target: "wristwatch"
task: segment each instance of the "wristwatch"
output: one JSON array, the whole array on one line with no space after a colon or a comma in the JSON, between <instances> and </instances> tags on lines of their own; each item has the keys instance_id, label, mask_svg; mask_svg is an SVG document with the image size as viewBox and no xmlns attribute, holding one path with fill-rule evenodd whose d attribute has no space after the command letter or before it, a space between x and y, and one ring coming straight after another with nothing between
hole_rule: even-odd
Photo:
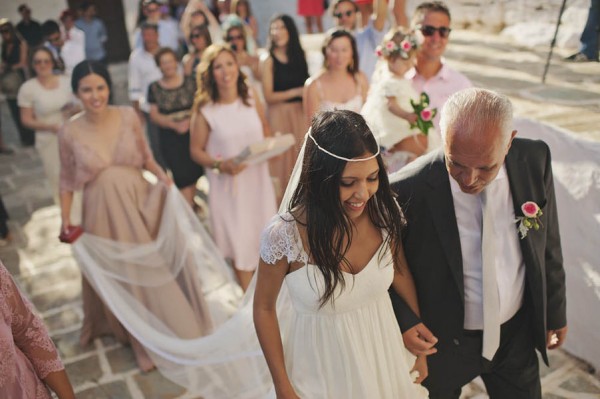
<instances>
[{"instance_id":1,"label":"wristwatch","mask_svg":"<svg viewBox=\"0 0 600 399\"><path fill-rule=\"evenodd\" d=\"M215 160L212 165L211 167L211 171L212 169L213 173L218 174L221 172L221 169L220 169L222 161L220 160Z\"/></svg>"}]
</instances>

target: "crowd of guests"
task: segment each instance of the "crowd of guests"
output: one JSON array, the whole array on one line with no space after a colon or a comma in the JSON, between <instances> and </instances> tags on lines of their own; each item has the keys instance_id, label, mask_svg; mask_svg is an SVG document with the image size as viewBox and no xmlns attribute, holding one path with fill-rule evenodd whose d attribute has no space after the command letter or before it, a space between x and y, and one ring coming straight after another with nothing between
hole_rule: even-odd
<instances>
[{"instance_id":1,"label":"crowd of guests","mask_svg":"<svg viewBox=\"0 0 600 399\"><path fill-rule=\"evenodd\" d=\"M159 0L143 0L128 67L128 93L131 106L114 106L105 44L109 36L92 3L83 2L77 13L66 9L56 21L36 22L26 4L19 7L22 19L16 26L2 19L2 87L24 146L36 146L61 213L63 233L80 223L87 234L120 244L145 246L158 240L174 240L177 235L164 235L162 217L170 213L171 186L175 186L191 209L201 206L195 201L198 180L205 175L208 181L209 228L220 257L229 261L241 289L255 292L254 322L278 397L366 397L424 397L428 394L418 385L428 376L427 360L437 340L423 323L412 323L403 333L406 346L417 356L416 360L404 349L387 291L390 285L410 314L418 318L421 278L406 263L400 231L405 221L395 201L386 175L441 147L443 130L458 126L453 113L440 128L441 109L450 96L472 86L466 77L443 62L443 55L451 33L451 14L444 2L424 2L407 18L403 2L335 0L329 5L335 24L324 35L321 67L312 76L293 17L276 13L269 22L267 44L260 46L257 23L248 0L220 0L210 4L195 0L171 7ZM124 264L127 284L115 277L115 285L130 285L131 300L164 322L183 339L201 339L220 324L207 306L192 265L176 271L174 280L137 287L135 278L144 272L131 263ZM137 328L125 322L107 297L105 277L99 281L95 269L111 266L108 254L93 260L93 239L79 240L74 248L83 269L83 313L82 345L108 333L132 345L139 367L145 371L160 366ZM237 157L249 146L280 133L292 133L296 142L286 153L260 164L241 163ZM281 337L275 308L284 279L294 300L304 304L306 317L293 320L294 330ZM323 31L324 1L298 0L298 14L305 17L307 32ZM337 363L347 356L360 363L364 344L377 356L355 369L343 373L311 368L313 363ZM421 114L412 109L411 100L418 101L425 92L432 110L439 110L427 135L416 127ZM158 253L152 271L160 276L172 267L166 253ZM452 386L431 386L443 397L452 397L468 379ZM471 92L454 100L459 109L485 93ZM349 308L344 330L335 335L329 328ZM369 303L375 296L386 300L359 309L350 303ZM148 170L158 178L157 184L146 181L141 171ZM304 354L306 346L319 351L320 360ZM492 93L491 109L506 101ZM313 265L320 276L297 273ZM424 320L437 324L426 305ZM336 340L342 340L343 354L334 351ZM162 295L172 299L168 306L156 299ZM376 327L354 334L369 322ZM261 256L256 286L251 285ZM75 192L83 191L81 210ZM279 204L283 213L271 220ZM382 339L397 342L386 348ZM11 151L0 142L0 151Z\"/></svg>"}]
</instances>

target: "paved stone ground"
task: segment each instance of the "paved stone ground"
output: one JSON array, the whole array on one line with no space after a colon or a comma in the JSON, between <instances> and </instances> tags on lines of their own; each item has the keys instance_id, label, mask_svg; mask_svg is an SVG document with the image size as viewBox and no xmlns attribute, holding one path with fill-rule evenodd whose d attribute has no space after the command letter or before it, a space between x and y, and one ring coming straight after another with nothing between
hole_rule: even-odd
<instances>
[{"instance_id":1,"label":"paved stone ground","mask_svg":"<svg viewBox=\"0 0 600 399\"><path fill-rule=\"evenodd\" d=\"M58 207L54 205L36 150L20 148L6 105L2 102L2 127L5 139L17 152L11 156L0 155L0 192L11 216L10 226L14 239L10 246L0 248L0 257L43 317L66 365L67 370L79 398L169 398L190 399L194 397L161 376L158 372L142 373L137 369L131 350L108 338L96 340L92 346L85 348L79 347L78 340L82 317L80 290L80 273L67 245L59 243L56 238L60 223ZM600 140L600 64L567 64L560 61L560 57L568 54L559 51L552 64L546 85L541 85L540 80L546 55L545 50L533 51L517 48L500 37L465 31L455 31L448 55L450 63L466 73L476 84L505 92L515 103L518 114L556 124L593 140ZM562 351L551 352L551 368L541 367L544 399L581 399L600 398L600 381L589 366ZM118 103L125 103L126 65L111 66L115 83L115 98ZM481 399L487 397L480 381L476 380L463 391L463 398Z\"/></svg>"}]
</instances>

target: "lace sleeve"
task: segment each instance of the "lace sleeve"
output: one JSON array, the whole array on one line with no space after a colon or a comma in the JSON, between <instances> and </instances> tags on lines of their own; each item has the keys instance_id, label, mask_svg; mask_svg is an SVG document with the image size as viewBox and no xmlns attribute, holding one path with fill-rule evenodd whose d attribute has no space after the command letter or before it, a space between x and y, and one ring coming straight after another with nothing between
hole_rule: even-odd
<instances>
[{"instance_id":1,"label":"lace sleeve","mask_svg":"<svg viewBox=\"0 0 600 399\"><path fill-rule=\"evenodd\" d=\"M66 131L66 127L64 124L58 134L60 163L60 171L59 184L61 192L71 192L76 190L76 183L75 172L76 170L75 159L71 140Z\"/></svg>"},{"instance_id":2,"label":"lace sleeve","mask_svg":"<svg viewBox=\"0 0 600 399\"><path fill-rule=\"evenodd\" d=\"M14 343L30 361L37 375L41 379L45 379L49 373L65 369L60 359L57 351L40 317L34 314L32 305L20 292L8 272L0 262L0 288L6 309L12 316L11 326Z\"/></svg>"},{"instance_id":3,"label":"lace sleeve","mask_svg":"<svg viewBox=\"0 0 600 399\"><path fill-rule=\"evenodd\" d=\"M303 248L298 231L296 227L294 218L288 213L281 215L275 215L262 233L260 251L261 259L268 264L275 264L285 256L287 259L288 263L296 262L307 263L308 257Z\"/></svg>"}]
</instances>

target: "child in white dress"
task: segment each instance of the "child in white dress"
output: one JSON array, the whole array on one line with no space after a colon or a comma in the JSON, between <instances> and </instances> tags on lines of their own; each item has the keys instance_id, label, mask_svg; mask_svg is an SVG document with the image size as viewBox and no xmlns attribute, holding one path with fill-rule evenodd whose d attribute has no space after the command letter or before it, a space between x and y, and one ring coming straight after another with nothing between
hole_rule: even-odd
<instances>
[{"instance_id":1,"label":"child in white dress","mask_svg":"<svg viewBox=\"0 0 600 399\"><path fill-rule=\"evenodd\" d=\"M404 74L414 67L418 45L415 35L401 27L393 29L387 33L382 43L377 49L377 53L385 62L375 73L372 86L365 104L361 112L383 150L383 158L389 173L395 172L403 166L433 147L428 142L428 137L421 133L417 127L410 128L417 120L417 116L414 112L411 105L411 99L417 102L420 94L414 91L409 80L404 79Z\"/></svg>"}]
</instances>

